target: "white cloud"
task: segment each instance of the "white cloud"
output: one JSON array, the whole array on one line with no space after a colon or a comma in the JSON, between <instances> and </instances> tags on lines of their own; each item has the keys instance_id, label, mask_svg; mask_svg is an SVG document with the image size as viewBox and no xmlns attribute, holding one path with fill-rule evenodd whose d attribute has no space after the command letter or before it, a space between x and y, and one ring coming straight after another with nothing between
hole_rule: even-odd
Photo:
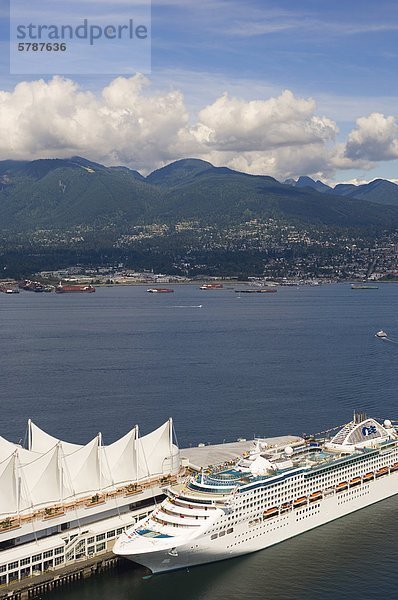
<instances>
[{"instance_id":1,"label":"white cloud","mask_svg":"<svg viewBox=\"0 0 398 600\"><path fill-rule=\"evenodd\" d=\"M246 101L231 97L226 93L199 112L197 123L192 126L189 132L195 142L191 141L191 153L217 165L225 165L231 168L255 174L268 174L280 179L304 173L318 174L325 177L328 173L327 160L329 142L333 141L338 130L336 124L326 117L320 117L314 114L316 108L314 100L298 98L289 90L285 90L281 95L266 100Z\"/></svg>"},{"instance_id":2,"label":"white cloud","mask_svg":"<svg viewBox=\"0 0 398 600\"><path fill-rule=\"evenodd\" d=\"M316 179L328 180L334 173L335 169L329 163L329 153L327 148L315 143L314 145L277 148L273 150L245 152L236 153L215 151L203 154L199 157L217 166L226 166L232 169L258 175L270 175L281 181L287 178L296 178L305 173Z\"/></svg>"},{"instance_id":3,"label":"white cloud","mask_svg":"<svg viewBox=\"0 0 398 600\"><path fill-rule=\"evenodd\" d=\"M21 82L12 91L0 92L0 159L32 159L50 157L67 157L78 154L106 164L122 164L146 172L177 159L191 156L250 173L271 175L279 179L306 174L321 178L333 177L335 169L372 168L377 161L398 157L396 119L375 113L358 119L356 127L348 136L347 143L336 143L337 124L327 116L318 116L314 99L296 97L289 89L278 95L258 100L241 99L225 93L193 114L189 114L182 94L178 90L162 91L151 89L149 80L139 74L129 78L119 76L96 94L82 89L73 80L56 77L47 82L43 80Z\"/></svg>"},{"instance_id":4,"label":"white cloud","mask_svg":"<svg viewBox=\"0 0 398 600\"><path fill-rule=\"evenodd\" d=\"M375 180L374 178L370 179L358 178L351 178L353 179L339 181L338 184L347 185L356 185L354 186L366 185L370 183ZM333 186L338 185L334 181Z\"/></svg>"},{"instance_id":5,"label":"white cloud","mask_svg":"<svg viewBox=\"0 0 398 600\"><path fill-rule=\"evenodd\" d=\"M145 169L153 164L173 158L168 149L178 137L179 129L187 126L188 116L180 92L147 95L144 91L149 82L142 75L129 78L118 77L103 89L100 97L80 90L76 83L56 76L48 83L42 80L17 84L13 92L0 92L0 158L39 158L51 156L66 157L76 153L112 164L126 164Z\"/></svg>"},{"instance_id":6,"label":"white cloud","mask_svg":"<svg viewBox=\"0 0 398 600\"><path fill-rule=\"evenodd\" d=\"M304 99L295 97L290 90L285 90L280 96L266 100L247 101L231 98L226 94L207 107L200 111L198 124L191 131L198 141L221 150L249 151L270 149L285 146L318 144L334 138L337 132L337 125L329 119L314 115L315 103L312 99Z\"/></svg>"},{"instance_id":7,"label":"white cloud","mask_svg":"<svg viewBox=\"0 0 398 600\"><path fill-rule=\"evenodd\" d=\"M398 129L397 123L395 117L391 116L385 117L382 113L374 112L368 116L357 119L356 124L356 128L350 132L348 136L345 151L345 156L349 159L354 160L364 160L373 161L392 160L398 158L398 141L397 137Z\"/></svg>"}]
</instances>

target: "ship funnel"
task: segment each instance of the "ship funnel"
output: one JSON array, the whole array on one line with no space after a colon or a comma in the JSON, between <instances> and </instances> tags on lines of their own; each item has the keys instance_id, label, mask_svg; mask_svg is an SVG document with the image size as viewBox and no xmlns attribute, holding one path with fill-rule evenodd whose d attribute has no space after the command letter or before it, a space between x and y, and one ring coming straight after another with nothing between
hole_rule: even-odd
<instances>
[{"instance_id":1,"label":"ship funnel","mask_svg":"<svg viewBox=\"0 0 398 600\"><path fill-rule=\"evenodd\" d=\"M354 423L357 424L358 424L366 420L367 418L367 416L365 412L361 411L359 412L355 411L354 414Z\"/></svg>"}]
</instances>

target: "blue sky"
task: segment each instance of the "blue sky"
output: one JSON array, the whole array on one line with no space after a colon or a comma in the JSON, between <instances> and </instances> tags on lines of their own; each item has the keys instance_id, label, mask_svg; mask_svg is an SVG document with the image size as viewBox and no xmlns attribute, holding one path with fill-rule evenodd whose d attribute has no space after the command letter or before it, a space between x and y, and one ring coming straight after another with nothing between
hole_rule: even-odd
<instances>
[{"instance_id":1,"label":"blue sky","mask_svg":"<svg viewBox=\"0 0 398 600\"><path fill-rule=\"evenodd\" d=\"M152 166L149 153L141 165L136 159L137 149L126 147L119 153L115 136L115 148L108 148L109 162L120 161L147 169L181 156L185 152L257 173L267 168L276 176L298 175L301 168L308 174L319 175L334 182L356 178L368 180L380 176L395 179L397 175L398 142L395 119L398 94L398 4L392 0L382 0L376 3L368 0L282 0L278 1L258 0L154 0L152 4L152 70L139 95L170 101L170 93L183 94L176 106L186 115L180 123L172 110L170 117L180 132L173 131L173 147L165 151L156 147ZM278 130L270 120L270 99L277 98L287 88L298 102L289 111L287 124L311 130L302 141L299 136L283 138L283 122ZM2 50L0 89L12 93L19 82L38 80L40 76L8 75L7 20L4 10L0 33ZM116 75L72 75L66 76L77 84L81 92L90 91L99 97ZM250 123L243 121L253 112L260 115L261 140ZM34 148L33 156L57 150L53 143L46 148L44 132L42 146ZM150 115L138 111L128 102L126 109L138 120L151 119ZM69 138L64 144L59 140L59 152L63 154L74 145ZM299 101L314 100L314 106L303 111ZM323 161L315 162L316 144L322 149ZM285 115L286 102L281 100L275 110ZM241 120L242 128L232 127L232 115ZM300 152L308 152L307 160L300 163L297 157ZM228 102L216 104L224 93L228 94ZM117 10L109 3L98 0L98 4ZM333 133L329 121L317 122L324 117L334 123ZM6 147L1 147L1 158L5 158ZM266 136L271 124L273 131L271 138ZM376 112L385 118L370 117ZM51 75L44 75L44 81L50 81ZM359 127L355 120L365 119ZM20 150L9 150L17 156ZM264 104L254 106L253 100Z\"/></svg>"}]
</instances>

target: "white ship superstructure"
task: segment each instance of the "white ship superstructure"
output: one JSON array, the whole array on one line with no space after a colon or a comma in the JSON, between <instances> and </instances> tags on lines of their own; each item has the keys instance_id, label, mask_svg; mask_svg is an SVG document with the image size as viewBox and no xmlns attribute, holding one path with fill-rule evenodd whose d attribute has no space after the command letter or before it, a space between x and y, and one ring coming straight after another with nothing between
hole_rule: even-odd
<instances>
[{"instance_id":1,"label":"white ship superstructure","mask_svg":"<svg viewBox=\"0 0 398 600\"><path fill-rule=\"evenodd\" d=\"M301 439L287 446L268 447L263 440L256 440L252 450L236 462L213 467L192 476L183 484L173 485L166 490L167 498L148 516L123 533L115 544L114 552L147 567L154 573L225 559L265 548L391 496L398 493L398 435L396 429L388 419L383 424L362 414L355 414L352 422L348 423L331 439Z\"/></svg>"}]
</instances>

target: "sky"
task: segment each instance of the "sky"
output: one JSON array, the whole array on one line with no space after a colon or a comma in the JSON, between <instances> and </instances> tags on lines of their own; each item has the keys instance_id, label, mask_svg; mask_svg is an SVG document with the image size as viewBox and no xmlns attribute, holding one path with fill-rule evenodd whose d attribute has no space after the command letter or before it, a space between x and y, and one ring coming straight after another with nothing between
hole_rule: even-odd
<instances>
[{"instance_id":1,"label":"sky","mask_svg":"<svg viewBox=\"0 0 398 600\"><path fill-rule=\"evenodd\" d=\"M397 105L398 93L398 3L393 0L232 0L153 0L150 30L151 68L132 59L127 44L107 44L105 60L101 47L82 49L72 66L73 73L46 70L43 57L43 73L10 74L7 0L0 0L0 159L30 159L79 155L107 164L122 164L145 173L180 158L195 157L245 172L270 175L280 180L305 174L332 183L347 181L362 182L378 178L397 179L398 143ZM133 0L84 0L116 20L129 13ZM52 4L67 9L71 20L80 18L81 2L52 0ZM93 53L96 72L84 73L84 58L90 49ZM29 1L10 0L12 9L18 1L29 18ZM46 3L34 0L46 18Z\"/></svg>"}]
</instances>

